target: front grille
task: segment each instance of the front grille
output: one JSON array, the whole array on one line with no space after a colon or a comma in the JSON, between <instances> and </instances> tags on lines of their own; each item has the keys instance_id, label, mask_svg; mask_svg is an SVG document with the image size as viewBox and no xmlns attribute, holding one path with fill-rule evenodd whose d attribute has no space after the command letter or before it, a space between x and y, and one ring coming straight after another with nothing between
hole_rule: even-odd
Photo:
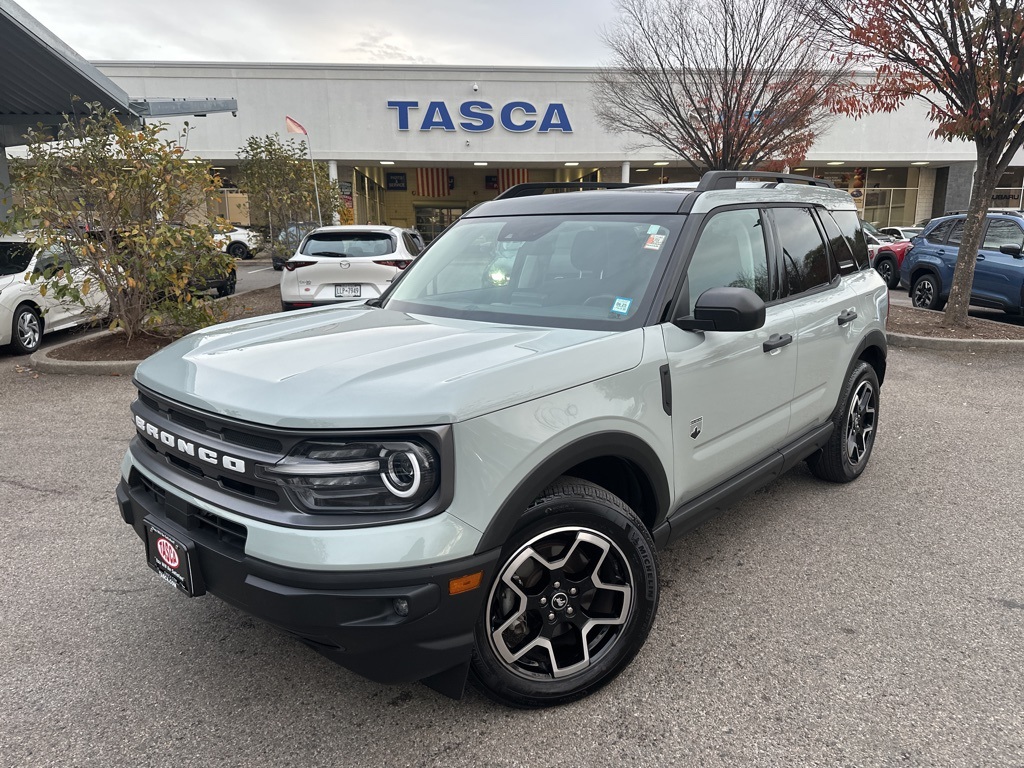
<instances>
[{"instance_id":1,"label":"front grille","mask_svg":"<svg viewBox=\"0 0 1024 768\"><path fill-rule=\"evenodd\" d=\"M173 466L194 477L208 480L218 484L222 488L252 499L276 505L280 500L280 494L274 489L251 484L226 475L222 475L217 472L218 467L206 464L193 463L177 455L162 452L155 443L140 434L140 441L156 456L161 457Z\"/></svg>"},{"instance_id":2,"label":"front grille","mask_svg":"<svg viewBox=\"0 0 1024 768\"><path fill-rule=\"evenodd\" d=\"M129 483L135 493L146 496L156 511L182 525L187 531L207 533L213 536L228 547L244 552L247 535L247 530L244 526L189 503L173 495L169 497L168 491L133 468L129 478Z\"/></svg>"},{"instance_id":3,"label":"front grille","mask_svg":"<svg viewBox=\"0 0 1024 768\"><path fill-rule=\"evenodd\" d=\"M171 403L161 403L151 396L140 391L139 400L147 408L163 416L172 422L204 435L215 437L226 442L270 453L280 453L284 450L281 441L271 437L243 431L226 425L214 417L203 414L189 413Z\"/></svg>"}]
</instances>

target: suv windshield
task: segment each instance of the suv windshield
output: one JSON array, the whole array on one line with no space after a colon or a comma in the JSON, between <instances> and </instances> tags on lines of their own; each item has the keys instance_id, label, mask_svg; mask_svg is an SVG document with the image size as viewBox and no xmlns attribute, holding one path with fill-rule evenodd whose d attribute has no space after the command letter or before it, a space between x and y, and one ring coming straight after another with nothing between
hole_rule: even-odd
<instances>
[{"instance_id":1,"label":"suv windshield","mask_svg":"<svg viewBox=\"0 0 1024 768\"><path fill-rule=\"evenodd\" d=\"M8 276L22 273L26 271L33 255L34 248L30 243L16 242L5 242L0 244L0 276Z\"/></svg>"},{"instance_id":2,"label":"suv windshield","mask_svg":"<svg viewBox=\"0 0 1024 768\"><path fill-rule=\"evenodd\" d=\"M381 256L395 252L395 240L390 234L381 232L321 232L311 234L303 244L300 253L309 256L343 257Z\"/></svg>"},{"instance_id":3,"label":"suv windshield","mask_svg":"<svg viewBox=\"0 0 1024 768\"><path fill-rule=\"evenodd\" d=\"M462 219L440 238L417 260L387 296L385 305L398 311L495 322L589 329L626 329L641 325L682 222L678 217L634 214L610 216L553 215Z\"/></svg>"}]
</instances>

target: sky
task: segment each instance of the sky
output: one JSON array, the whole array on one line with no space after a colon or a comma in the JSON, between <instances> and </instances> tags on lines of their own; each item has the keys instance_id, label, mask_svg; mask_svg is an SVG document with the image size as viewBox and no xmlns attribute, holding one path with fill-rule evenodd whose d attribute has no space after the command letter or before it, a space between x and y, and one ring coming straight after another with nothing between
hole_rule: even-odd
<instances>
[{"instance_id":1,"label":"sky","mask_svg":"<svg viewBox=\"0 0 1024 768\"><path fill-rule=\"evenodd\" d=\"M489 66L596 66L608 62L608 54L601 40L601 31L613 23L616 13L614 0L267 0L19 0L14 1L88 61L208 61L415 64Z\"/></svg>"}]
</instances>

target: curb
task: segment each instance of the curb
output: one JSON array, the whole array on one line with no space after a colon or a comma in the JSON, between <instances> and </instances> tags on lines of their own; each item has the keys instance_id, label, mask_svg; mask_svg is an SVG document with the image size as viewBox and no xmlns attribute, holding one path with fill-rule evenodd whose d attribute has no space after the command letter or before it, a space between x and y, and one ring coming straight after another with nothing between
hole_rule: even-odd
<instances>
[{"instance_id":1,"label":"curb","mask_svg":"<svg viewBox=\"0 0 1024 768\"><path fill-rule=\"evenodd\" d=\"M50 353L67 346L88 340L110 332L104 330L94 333L80 336L37 351L28 358L31 369L42 373L105 376L132 376L141 360L127 361L82 361L62 360L51 357Z\"/></svg>"},{"instance_id":2,"label":"curb","mask_svg":"<svg viewBox=\"0 0 1024 768\"><path fill-rule=\"evenodd\" d=\"M942 351L966 351L971 350L989 352L1024 352L1024 340L963 339L952 339L925 337L892 333L886 333L890 347L905 348L915 348Z\"/></svg>"}]
</instances>

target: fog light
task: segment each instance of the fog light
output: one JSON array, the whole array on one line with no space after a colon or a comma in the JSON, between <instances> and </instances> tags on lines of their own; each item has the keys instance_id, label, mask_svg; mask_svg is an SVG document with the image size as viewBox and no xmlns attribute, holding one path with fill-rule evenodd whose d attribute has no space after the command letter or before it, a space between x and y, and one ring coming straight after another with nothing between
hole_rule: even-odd
<instances>
[{"instance_id":1,"label":"fog light","mask_svg":"<svg viewBox=\"0 0 1024 768\"><path fill-rule=\"evenodd\" d=\"M394 598L393 605L396 615L403 617L408 616L409 612L409 601L405 598Z\"/></svg>"}]
</instances>

